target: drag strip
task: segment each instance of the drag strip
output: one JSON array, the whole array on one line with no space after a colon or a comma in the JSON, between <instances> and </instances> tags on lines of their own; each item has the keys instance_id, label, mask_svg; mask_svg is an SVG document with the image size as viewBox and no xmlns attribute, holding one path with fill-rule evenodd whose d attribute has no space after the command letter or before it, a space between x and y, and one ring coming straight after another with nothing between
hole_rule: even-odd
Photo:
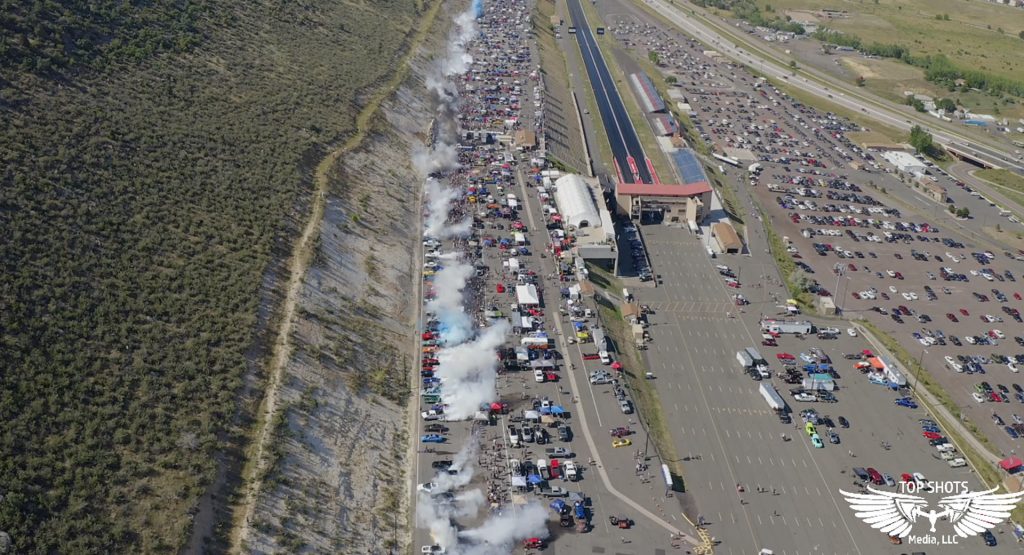
<instances>
[{"instance_id":1,"label":"drag strip","mask_svg":"<svg viewBox=\"0 0 1024 555\"><path fill-rule=\"evenodd\" d=\"M568 4L573 24L577 30L575 34L609 140L614 158L625 182L653 183L651 176L646 164L646 157L637 135L601 53L597 46L579 0L569 0ZM631 168L635 168L638 180L633 175ZM629 164L631 158L634 164Z\"/></svg>"}]
</instances>

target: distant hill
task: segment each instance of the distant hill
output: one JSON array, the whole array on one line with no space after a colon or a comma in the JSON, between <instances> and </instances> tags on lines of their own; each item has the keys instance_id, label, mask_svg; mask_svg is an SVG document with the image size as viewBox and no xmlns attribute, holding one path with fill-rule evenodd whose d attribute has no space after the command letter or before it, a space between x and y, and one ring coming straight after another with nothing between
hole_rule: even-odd
<instances>
[{"instance_id":1,"label":"distant hill","mask_svg":"<svg viewBox=\"0 0 1024 555\"><path fill-rule=\"evenodd\" d=\"M17 553L173 553L186 541L193 506L214 477L218 457L241 437L254 397L244 393L259 381L262 334L274 311L278 262L285 256L308 201L312 169L326 148L351 134L360 99L391 72L420 8L416 0L330 1L238 0L121 3L0 0L0 228L0 454L0 530L11 534Z\"/></svg>"}]
</instances>

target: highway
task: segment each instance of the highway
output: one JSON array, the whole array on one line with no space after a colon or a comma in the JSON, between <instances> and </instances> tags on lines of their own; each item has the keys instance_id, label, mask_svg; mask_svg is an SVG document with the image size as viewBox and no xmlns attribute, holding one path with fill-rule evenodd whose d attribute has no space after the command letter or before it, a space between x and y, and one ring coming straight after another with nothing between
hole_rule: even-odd
<instances>
[{"instance_id":1,"label":"highway","mask_svg":"<svg viewBox=\"0 0 1024 555\"><path fill-rule=\"evenodd\" d=\"M869 98L843 83L804 68L800 69L801 73L813 74L814 79L795 75L791 68L787 67L789 60L770 54L762 45L757 45L760 52L751 52L740 47L733 41L733 37L726 37L698 17L686 15L678 8L662 0L643 0L652 8L685 32L705 43L711 45L722 54L747 66L758 69L762 74L779 81L800 81L794 84L802 90L854 111L858 111L888 126L909 131L913 125L919 125L930 132L936 142L946 145L952 145L999 167L1024 173L1024 166L1010 155L992 147L978 144L977 140L948 129L941 122L930 116L924 118L895 110L884 101Z\"/></svg>"},{"instance_id":2,"label":"highway","mask_svg":"<svg viewBox=\"0 0 1024 555\"><path fill-rule=\"evenodd\" d=\"M575 34L609 140L614 159L625 182L653 183L650 173L647 167L644 151L617 89L594 38L589 24L578 0L568 0L572 23L578 29Z\"/></svg>"}]
</instances>

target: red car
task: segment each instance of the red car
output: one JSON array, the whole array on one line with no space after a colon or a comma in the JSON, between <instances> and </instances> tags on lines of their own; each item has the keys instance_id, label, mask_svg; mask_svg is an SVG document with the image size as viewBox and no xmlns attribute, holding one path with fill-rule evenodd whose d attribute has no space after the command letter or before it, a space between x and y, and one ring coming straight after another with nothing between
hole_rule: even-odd
<instances>
[{"instance_id":1,"label":"red car","mask_svg":"<svg viewBox=\"0 0 1024 555\"><path fill-rule=\"evenodd\" d=\"M946 315L947 317L950 321L955 323L958 322L958 318L952 313L947 313Z\"/></svg>"},{"instance_id":2,"label":"red car","mask_svg":"<svg viewBox=\"0 0 1024 555\"><path fill-rule=\"evenodd\" d=\"M1018 292L1016 292L1012 294L1014 298L1019 301L1022 300L1022 297L1020 293Z\"/></svg>"},{"instance_id":3,"label":"red car","mask_svg":"<svg viewBox=\"0 0 1024 555\"><path fill-rule=\"evenodd\" d=\"M857 266L851 263L849 264L848 265L848 269L851 271L857 271Z\"/></svg>"},{"instance_id":4,"label":"red car","mask_svg":"<svg viewBox=\"0 0 1024 555\"><path fill-rule=\"evenodd\" d=\"M902 473L901 476L901 482L908 483L912 483L915 481L913 477L910 474L906 473Z\"/></svg>"},{"instance_id":5,"label":"red car","mask_svg":"<svg viewBox=\"0 0 1024 555\"><path fill-rule=\"evenodd\" d=\"M779 360L795 360L795 356L791 354L787 353L779 353L776 355Z\"/></svg>"},{"instance_id":6,"label":"red car","mask_svg":"<svg viewBox=\"0 0 1024 555\"><path fill-rule=\"evenodd\" d=\"M989 398L991 402L995 402L998 403L1002 402L1002 399L999 394L993 391L989 393Z\"/></svg>"},{"instance_id":7,"label":"red car","mask_svg":"<svg viewBox=\"0 0 1024 555\"><path fill-rule=\"evenodd\" d=\"M927 439L932 440L939 439L943 436L941 434L934 432L923 432L923 436Z\"/></svg>"},{"instance_id":8,"label":"red car","mask_svg":"<svg viewBox=\"0 0 1024 555\"><path fill-rule=\"evenodd\" d=\"M727 285L732 288L740 288L741 286L740 282L734 281L730 281L732 282L727 282Z\"/></svg>"},{"instance_id":9,"label":"red car","mask_svg":"<svg viewBox=\"0 0 1024 555\"><path fill-rule=\"evenodd\" d=\"M964 316L969 316L969 312L966 309L962 308L958 311Z\"/></svg>"},{"instance_id":10,"label":"red car","mask_svg":"<svg viewBox=\"0 0 1024 555\"><path fill-rule=\"evenodd\" d=\"M899 272L895 272L895 277L899 280L903 280L904 278L904 276Z\"/></svg>"},{"instance_id":11,"label":"red car","mask_svg":"<svg viewBox=\"0 0 1024 555\"><path fill-rule=\"evenodd\" d=\"M503 284L499 283L497 284L496 285L496 292L500 294L501 293L505 293L505 287Z\"/></svg>"},{"instance_id":12,"label":"red car","mask_svg":"<svg viewBox=\"0 0 1024 555\"><path fill-rule=\"evenodd\" d=\"M861 294L860 296L859 292L852 292L851 295L852 295L854 299L860 300L861 298Z\"/></svg>"},{"instance_id":13,"label":"red car","mask_svg":"<svg viewBox=\"0 0 1024 555\"><path fill-rule=\"evenodd\" d=\"M618 427L610 430L610 433L612 437L620 438L631 434L632 430L626 427Z\"/></svg>"}]
</instances>

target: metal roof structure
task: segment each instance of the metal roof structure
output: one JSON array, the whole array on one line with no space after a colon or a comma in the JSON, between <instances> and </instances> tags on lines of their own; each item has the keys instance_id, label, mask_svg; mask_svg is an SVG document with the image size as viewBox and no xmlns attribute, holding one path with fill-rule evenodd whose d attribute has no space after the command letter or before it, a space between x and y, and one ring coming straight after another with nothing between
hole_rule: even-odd
<instances>
[{"instance_id":1,"label":"metal roof structure","mask_svg":"<svg viewBox=\"0 0 1024 555\"><path fill-rule=\"evenodd\" d=\"M591 194L590 188L580 175L568 174L555 181L556 188L555 193L555 199L564 222L578 229L585 227L601 227L602 221L597 206Z\"/></svg>"},{"instance_id":2,"label":"metal roof structure","mask_svg":"<svg viewBox=\"0 0 1024 555\"><path fill-rule=\"evenodd\" d=\"M665 112L666 106L649 77L644 73L634 73L630 75L630 81L641 105L645 112Z\"/></svg>"}]
</instances>

